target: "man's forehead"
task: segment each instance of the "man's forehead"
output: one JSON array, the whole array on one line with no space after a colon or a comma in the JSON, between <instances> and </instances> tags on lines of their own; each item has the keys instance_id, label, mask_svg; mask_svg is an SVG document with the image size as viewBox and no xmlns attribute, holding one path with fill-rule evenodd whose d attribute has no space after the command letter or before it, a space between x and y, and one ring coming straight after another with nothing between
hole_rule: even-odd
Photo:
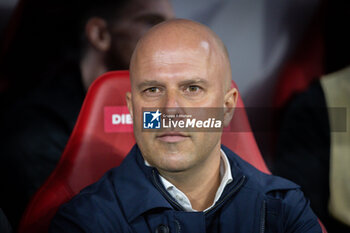
<instances>
[{"instance_id":1,"label":"man's forehead","mask_svg":"<svg viewBox=\"0 0 350 233\"><path fill-rule=\"evenodd\" d=\"M162 51L170 52L171 50L188 49L202 49L207 52L211 49L215 49L214 42L209 38L201 33L185 30L178 30L178 32L168 31L164 30L163 32L155 33L151 36L140 40L139 45L136 51L139 52Z\"/></svg>"},{"instance_id":2,"label":"man's forehead","mask_svg":"<svg viewBox=\"0 0 350 233\"><path fill-rule=\"evenodd\" d=\"M174 79L174 78L178 79L179 77L188 78L198 77L207 78L208 74L208 69L210 69L210 53L208 48L203 48L199 44L200 48L189 48L183 47L174 49L170 48L154 50L148 51L150 52L140 53L135 59L132 71L132 73L138 77L142 76L142 80L148 77L152 78L155 77L160 77Z\"/></svg>"},{"instance_id":3,"label":"man's forehead","mask_svg":"<svg viewBox=\"0 0 350 233\"><path fill-rule=\"evenodd\" d=\"M153 28L142 38L140 40L133 54L130 66L131 77L133 75L134 71L138 69L140 64L144 65L146 63L155 60L163 62L165 64L177 63L181 62L186 63L205 61L206 63L210 62L210 67L216 67L216 69L220 69L224 68L226 73L228 58L221 40L209 29L205 26L195 22L187 20L183 20L175 19L159 24ZM224 67L221 66L225 63Z\"/></svg>"},{"instance_id":4,"label":"man's forehead","mask_svg":"<svg viewBox=\"0 0 350 233\"><path fill-rule=\"evenodd\" d=\"M197 43L196 45L190 46L183 45L167 46L166 43L163 47L159 46L151 48L149 47L144 50L140 51L138 58L140 60L147 60L143 62L145 62L154 60L161 61L165 63L180 63L197 62L203 60L207 60L211 53L210 45L206 42L201 43ZM190 60L183 60L188 59Z\"/></svg>"},{"instance_id":5,"label":"man's forehead","mask_svg":"<svg viewBox=\"0 0 350 233\"><path fill-rule=\"evenodd\" d=\"M189 65L193 65L197 64L208 63L213 53L213 45L208 41L201 39L198 35L196 38L183 35L183 38L181 39L176 38L169 35L158 35L160 36L139 45L133 55L131 70L137 67L137 69L146 65L161 65L165 66L182 64L183 66Z\"/></svg>"},{"instance_id":6,"label":"man's forehead","mask_svg":"<svg viewBox=\"0 0 350 233\"><path fill-rule=\"evenodd\" d=\"M146 81L158 81L163 83L173 83L179 84L187 80L209 80L208 63L202 62L193 63L185 62L177 63L173 62L169 63L165 62L160 63L154 62L145 63L142 65L138 65L133 74L133 83L135 84Z\"/></svg>"}]
</instances>

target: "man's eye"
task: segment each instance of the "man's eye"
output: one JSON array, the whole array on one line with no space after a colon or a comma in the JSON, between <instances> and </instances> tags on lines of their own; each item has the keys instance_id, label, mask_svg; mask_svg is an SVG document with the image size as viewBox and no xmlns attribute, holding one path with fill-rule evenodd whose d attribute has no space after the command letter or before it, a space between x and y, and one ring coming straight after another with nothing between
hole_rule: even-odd
<instances>
[{"instance_id":1,"label":"man's eye","mask_svg":"<svg viewBox=\"0 0 350 233\"><path fill-rule=\"evenodd\" d=\"M156 93L160 91L159 88L155 87L153 87L146 89L145 92L152 93Z\"/></svg>"},{"instance_id":2,"label":"man's eye","mask_svg":"<svg viewBox=\"0 0 350 233\"><path fill-rule=\"evenodd\" d=\"M152 97L161 95L162 91L162 89L158 87L150 87L146 89L143 92L144 95L147 96Z\"/></svg>"},{"instance_id":3,"label":"man's eye","mask_svg":"<svg viewBox=\"0 0 350 233\"><path fill-rule=\"evenodd\" d=\"M190 85L192 86L188 86L186 90L186 91L194 93L195 92L197 92L201 90L201 88L200 87L195 85Z\"/></svg>"}]
</instances>

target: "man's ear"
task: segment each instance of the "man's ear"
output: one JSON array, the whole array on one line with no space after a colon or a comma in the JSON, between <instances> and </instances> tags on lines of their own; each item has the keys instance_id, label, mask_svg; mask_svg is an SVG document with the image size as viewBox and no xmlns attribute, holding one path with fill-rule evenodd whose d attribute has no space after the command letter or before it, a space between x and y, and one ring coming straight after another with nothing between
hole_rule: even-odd
<instances>
[{"instance_id":1,"label":"man's ear","mask_svg":"<svg viewBox=\"0 0 350 233\"><path fill-rule=\"evenodd\" d=\"M132 101L132 97L131 92L127 92L126 95L126 100L128 109L132 119L133 119L133 110Z\"/></svg>"},{"instance_id":2,"label":"man's ear","mask_svg":"<svg viewBox=\"0 0 350 233\"><path fill-rule=\"evenodd\" d=\"M238 93L237 89L233 87L233 88L229 90L226 94L224 98L224 125L225 127L228 126L233 116L235 107L236 107L237 102L238 98Z\"/></svg>"},{"instance_id":3,"label":"man's ear","mask_svg":"<svg viewBox=\"0 0 350 233\"><path fill-rule=\"evenodd\" d=\"M89 43L96 49L101 52L105 52L109 50L111 46L111 35L109 31L108 30L107 23L104 19L97 17L91 17L87 22L85 26L85 34Z\"/></svg>"}]
</instances>

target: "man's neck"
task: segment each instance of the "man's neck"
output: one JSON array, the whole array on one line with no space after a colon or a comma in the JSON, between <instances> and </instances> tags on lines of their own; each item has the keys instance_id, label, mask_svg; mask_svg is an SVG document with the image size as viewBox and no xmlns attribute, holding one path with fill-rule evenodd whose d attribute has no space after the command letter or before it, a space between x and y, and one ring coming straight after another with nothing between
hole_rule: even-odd
<instances>
[{"instance_id":1,"label":"man's neck","mask_svg":"<svg viewBox=\"0 0 350 233\"><path fill-rule=\"evenodd\" d=\"M194 168L189 171L182 172L178 173L169 173L160 171L161 175L170 182L174 185L186 195L189 199L194 210L202 211L212 205L217 191L221 181L220 172L220 159L221 161L220 152L220 147L205 161L204 161L202 165L199 164Z\"/></svg>"}]
</instances>

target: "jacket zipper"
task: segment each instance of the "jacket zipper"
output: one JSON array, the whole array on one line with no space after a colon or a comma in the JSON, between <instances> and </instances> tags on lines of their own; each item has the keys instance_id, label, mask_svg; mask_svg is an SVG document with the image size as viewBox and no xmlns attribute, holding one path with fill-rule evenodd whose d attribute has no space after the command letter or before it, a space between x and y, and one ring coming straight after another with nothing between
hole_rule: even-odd
<instances>
[{"instance_id":1,"label":"jacket zipper","mask_svg":"<svg viewBox=\"0 0 350 233\"><path fill-rule=\"evenodd\" d=\"M265 225L266 211L266 202L267 201L263 200L263 205L261 211L261 218L260 225L261 223L260 228L260 233L264 233L265 229Z\"/></svg>"},{"instance_id":2,"label":"jacket zipper","mask_svg":"<svg viewBox=\"0 0 350 233\"><path fill-rule=\"evenodd\" d=\"M159 191L164 195L166 199L180 210L185 211L183 207L171 198L167 192L163 190L162 186L158 183L156 176L157 175L155 171L155 169L153 169L152 172L153 182Z\"/></svg>"},{"instance_id":3,"label":"jacket zipper","mask_svg":"<svg viewBox=\"0 0 350 233\"><path fill-rule=\"evenodd\" d=\"M203 213L206 215L216 208L218 206L228 199L231 196L235 193L242 187L245 182L246 176L242 176L240 180L234 189L224 197L221 201L216 203L213 207Z\"/></svg>"}]
</instances>

